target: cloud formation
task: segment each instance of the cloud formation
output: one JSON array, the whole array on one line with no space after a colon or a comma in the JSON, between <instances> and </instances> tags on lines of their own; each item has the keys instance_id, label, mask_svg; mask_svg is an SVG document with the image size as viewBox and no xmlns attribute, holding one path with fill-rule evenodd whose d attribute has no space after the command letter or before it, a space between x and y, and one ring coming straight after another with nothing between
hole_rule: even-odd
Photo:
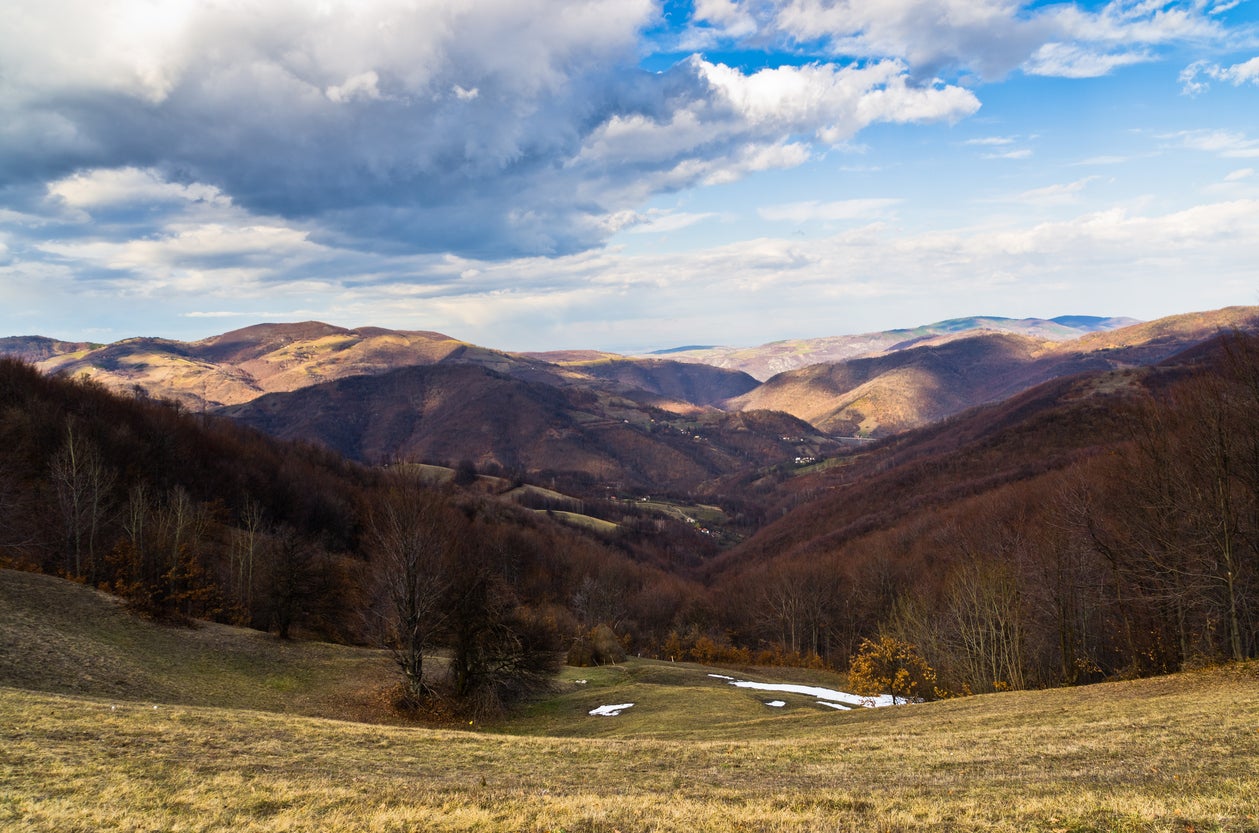
<instances>
[{"instance_id":1,"label":"cloud formation","mask_svg":"<svg viewBox=\"0 0 1259 833\"><path fill-rule=\"evenodd\" d=\"M144 170L172 185L216 190L246 212L284 218L327 244L500 257L568 253L599 245L653 194L799 164L811 155L813 143L840 142L872 123L960 119L979 107L973 93L952 85L911 83L907 66L892 60L859 67L828 64L773 68L750 74L694 56L659 74L637 68L642 32L656 14L648 0L508 0L329 2L186 1L155 6L143 1L19 0L0 13L0 54L6 55L0 95L0 187L19 187L91 171ZM736 3L706 2L696 10L732 37L748 30Z\"/></svg>"}]
</instances>

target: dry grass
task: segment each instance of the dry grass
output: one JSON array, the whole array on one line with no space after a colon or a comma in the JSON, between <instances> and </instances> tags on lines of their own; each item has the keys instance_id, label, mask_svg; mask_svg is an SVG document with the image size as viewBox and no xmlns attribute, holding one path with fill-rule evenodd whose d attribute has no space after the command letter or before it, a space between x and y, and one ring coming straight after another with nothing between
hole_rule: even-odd
<instances>
[{"instance_id":1,"label":"dry grass","mask_svg":"<svg viewBox=\"0 0 1259 833\"><path fill-rule=\"evenodd\" d=\"M140 690L151 695L183 674L204 687L199 703L139 702L135 692L41 693L0 674L0 753L0 831L541 831L646 833L650 831L1159 831L1259 831L1259 663L1078 689L1000 694L916 706L837 713L804 698L732 688L697 666L640 661L597 669L566 669L556 694L503 724L455 731L341 721L280 712L282 696L305 699L304 710L332 716L372 688L357 677L364 656L321 646L303 660L288 656L289 691L277 691L264 674L266 643L238 667L187 647ZM157 660L146 651L172 649L152 633L131 642L136 668ZM99 643L91 643L86 629L67 641L108 646L122 624L105 622ZM636 703L616 719L588 716L597 704ZM793 671L794 682L835 683L819 672ZM0 638L19 632L0 606ZM198 632L172 632L161 639L205 638ZM782 696L786 709L768 709L763 701ZM220 649L236 637L219 634Z\"/></svg>"},{"instance_id":2,"label":"dry grass","mask_svg":"<svg viewBox=\"0 0 1259 833\"><path fill-rule=\"evenodd\" d=\"M191 627L162 626L133 616L115 597L45 575L0 569L0 684L28 690L114 698L119 701L198 705L229 705L234 707L378 721L390 718L379 692L395 680L393 666L383 652L309 642L286 642L256 631L204 623Z\"/></svg>"},{"instance_id":3,"label":"dry grass","mask_svg":"<svg viewBox=\"0 0 1259 833\"><path fill-rule=\"evenodd\" d=\"M1232 670L1084 689L998 695L888 710L824 714L801 706L779 714L696 727L687 715L706 695L759 698L699 677L691 688L613 678L589 681L581 697L626 703L608 694L638 696L639 724L577 714L554 715L554 726L581 721L609 735L602 738L531 737L367 725L232 709L168 707L1 690L0 828L32 831L121 830L746 831L880 830L1087 831L1258 831L1259 709L1254 665ZM665 737L642 737L636 726L653 726ZM688 693L680 701L669 695L676 688Z\"/></svg>"}]
</instances>

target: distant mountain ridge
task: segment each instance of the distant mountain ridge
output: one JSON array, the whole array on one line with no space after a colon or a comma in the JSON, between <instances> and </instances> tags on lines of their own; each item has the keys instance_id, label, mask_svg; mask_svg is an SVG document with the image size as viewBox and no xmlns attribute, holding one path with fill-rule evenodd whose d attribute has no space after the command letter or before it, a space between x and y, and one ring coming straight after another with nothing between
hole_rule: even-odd
<instances>
[{"instance_id":1,"label":"distant mountain ridge","mask_svg":"<svg viewBox=\"0 0 1259 833\"><path fill-rule=\"evenodd\" d=\"M1141 323L1133 318L1072 315L1048 319L1031 318L1017 319L994 316L980 316L952 319L916 327L860 334L778 341L754 347L697 346L671 348L652 352L648 355L668 357L678 361L699 362L729 369L742 370L762 382L779 373L814 364L840 361L907 349L931 340L986 331L1015 334L1048 341L1071 340L1090 333L1122 328Z\"/></svg>"},{"instance_id":2,"label":"distant mountain ridge","mask_svg":"<svg viewBox=\"0 0 1259 833\"><path fill-rule=\"evenodd\" d=\"M1097 329L1071 340L1054 340L985 329L961 329L958 333L903 341L893 350L843 361L816 363L775 375L752 391L724 403L733 410L752 408L785 411L810 423L826 433L853 436L885 437L934 422L979 405L997 402L1052 379L1085 372L1114 370L1151 365L1226 330L1259 331L1259 307L1236 307L1211 312L1180 315L1117 329L1106 328L1098 322L1116 319L1088 319Z\"/></svg>"},{"instance_id":3,"label":"distant mountain ridge","mask_svg":"<svg viewBox=\"0 0 1259 833\"><path fill-rule=\"evenodd\" d=\"M482 347L434 331L406 331L372 327L347 328L314 321L255 325L192 342L146 337L130 338L108 344L63 341L40 336L0 338L0 355L11 355L33 363L46 372L90 376L116 391L141 389L154 396L173 399L195 410L242 404L264 394L296 390L325 381L444 362L479 365L521 377L563 377L579 384L586 376L616 381L691 405L705 406L742 395L778 372L814 364L876 355L981 331L1010 332L1048 340L1061 340L1134 323L1132 319L1070 316L1047 320L980 316L885 332L777 342L757 348L680 346L641 358L591 350L513 353ZM752 378L679 368L683 364L734 371Z\"/></svg>"}]
</instances>

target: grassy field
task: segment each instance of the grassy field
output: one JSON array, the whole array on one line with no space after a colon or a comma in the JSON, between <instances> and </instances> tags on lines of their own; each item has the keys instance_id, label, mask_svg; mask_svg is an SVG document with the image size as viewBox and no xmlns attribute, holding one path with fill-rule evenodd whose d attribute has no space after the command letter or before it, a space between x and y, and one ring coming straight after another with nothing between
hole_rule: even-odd
<instances>
[{"instance_id":1,"label":"grassy field","mask_svg":"<svg viewBox=\"0 0 1259 833\"><path fill-rule=\"evenodd\" d=\"M595 669L565 669L555 694L502 724L436 729L330 719L337 716L370 718L389 677L387 663L375 652L282 643L231 629L168 630L130 619L73 625L69 614L43 630L45 650L115 651L143 681L60 679L2 645L31 645L41 595L60 593L78 613L100 616L111 604L88 591L0 573L0 831L87 831L674 831L1259 831L1259 667L1254 663L1149 680L1038 692L1017 692L889 709L834 712L805 697L736 689L699 666L642 661ZM839 680L819 672L729 672L745 678L836 685ZM597 705L635 703L618 718L589 716ZM238 639L255 648L251 658L231 662ZM153 657L185 641L192 647Z\"/></svg>"}]
</instances>

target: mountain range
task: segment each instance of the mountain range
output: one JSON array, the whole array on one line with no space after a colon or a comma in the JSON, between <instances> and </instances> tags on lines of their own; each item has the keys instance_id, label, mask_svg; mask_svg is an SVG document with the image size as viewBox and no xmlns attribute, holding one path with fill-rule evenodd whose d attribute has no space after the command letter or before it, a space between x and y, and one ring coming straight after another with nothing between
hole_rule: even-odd
<instances>
[{"instance_id":1,"label":"mountain range","mask_svg":"<svg viewBox=\"0 0 1259 833\"><path fill-rule=\"evenodd\" d=\"M690 492L709 481L767 467L800 465L835 454L842 442L889 437L1075 374L1149 366L1227 330L1259 331L1259 307L1179 315L1142 324L1129 319L1071 316L1049 320L976 317L881 333L766 344L759 348L685 348L660 355L630 357L592 351L517 354L474 345L440 333L363 327L352 330L318 322L258 325L193 342L140 337L99 345L34 337L0 338L0 353L24 358L45 372L89 377L115 390L176 401L190 411L221 413L282 438L314 441L359 461L472 462L477 468L548 477L566 487ZM761 381L756 377L772 367L790 367Z\"/></svg>"}]
</instances>

